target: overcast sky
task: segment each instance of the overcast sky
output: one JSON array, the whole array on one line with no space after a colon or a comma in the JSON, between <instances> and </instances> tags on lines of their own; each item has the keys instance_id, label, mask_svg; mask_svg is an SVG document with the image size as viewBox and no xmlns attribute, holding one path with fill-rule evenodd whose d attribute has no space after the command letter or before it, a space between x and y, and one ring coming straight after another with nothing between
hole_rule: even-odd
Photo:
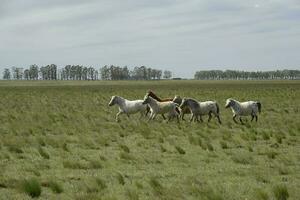
<instances>
[{"instance_id":1,"label":"overcast sky","mask_svg":"<svg viewBox=\"0 0 300 200\"><path fill-rule=\"evenodd\" d=\"M53 63L61 67L67 64L79 64L99 68L104 65L135 66L144 65L150 67L171 70L177 77L193 77L196 70L225 69L256 70L285 69L300 69L300 0L0 0L0 68L15 66L26 67L32 64L44 65Z\"/></svg>"}]
</instances>

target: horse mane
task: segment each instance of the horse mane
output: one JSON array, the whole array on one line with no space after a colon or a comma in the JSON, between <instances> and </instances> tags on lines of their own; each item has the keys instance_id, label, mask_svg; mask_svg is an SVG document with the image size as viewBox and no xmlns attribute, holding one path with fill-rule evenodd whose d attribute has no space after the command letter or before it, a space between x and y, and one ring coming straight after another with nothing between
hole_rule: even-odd
<instances>
[{"instance_id":1,"label":"horse mane","mask_svg":"<svg viewBox=\"0 0 300 200\"><path fill-rule=\"evenodd\" d=\"M172 101L173 99L174 98L170 98L162 99L160 98L150 90L148 90L148 96L149 96L156 100L160 102Z\"/></svg>"},{"instance_id":2,"label":"horse mane","mask_svg":"<svg viewBox=\"0 0 300 200\"><path fill-rule=\"evenodd\" d=\"M161 99L150 90L148 92L148 96L149 96L156 100L161 102Z\"/></svg>"},{"instance_id":3,"label":"horse mane","mask_svg":"<svg viewBox=\"0 0 300 200\"><path fill-rule=\"evenodd\" d=\"M229 98L230 101L238 102L238 103L240 102L232 98Z\"/></svg>"},{"instance_id":4,"label":"horse mane","mask_svg":"<svg viewBox=\"0 0 300 200\"><path fill-rule=\"evenodd\" d=\"M184 98L181 100L190 101L197 102L197 103L199 102L195 99L191 98Z\"/></svg>"},{"instance_id":5,"label":"horse mane","mask_svg":"<svg viewBox=\"0 0 300 200\"><path fill-rule=\"evenodd\" d=\"M124 99L126 99L120 96L115 95L114 97L117 98Z\"/></svg>"},{"instance_id":6,"label":"horse mane","mask_svg":"<svg viewBox=\"0 0 300 200\"><path fill-rule=\"evenodd\" d=\"M114 99L120 99L122 101L126 100L126 99L120 96L114 96Z\"/></svg>"}]
</instances>

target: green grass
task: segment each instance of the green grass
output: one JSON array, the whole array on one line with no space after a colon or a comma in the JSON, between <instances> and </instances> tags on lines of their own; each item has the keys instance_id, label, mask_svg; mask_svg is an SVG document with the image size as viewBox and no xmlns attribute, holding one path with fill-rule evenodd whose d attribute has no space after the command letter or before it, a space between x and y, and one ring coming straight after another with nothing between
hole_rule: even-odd
<instances>
[{"instance_id":1,"label":"green grass","mask_svg":"<svg viewBox=\"0 0 300 200\"><path fill-rule=\"evenodd\" d=\"M274 187L273 190L275 196L277 200L284 200L288 199L289 195L287 187L284 185L278 185Z\"/></svg>"},{"instance_id":2,"label":"green grass","mask_svg":"<svg viewBox=\"0 0 300 200\"><path fill-rule=\"evenodd\" d=\"M41 194L41 189L42 191L40 183L35 179L28 179L30 180L25 180L22 185L23 191L26 193L30 196L34 198L39 197Z\"/></svg>"},{"instance_id":3,"label":"green grass","mask_svg":"<svg viewBox=\"0 0 300 200\"><path fill-rule=\"evenodd\" d=\"M300 81L138 81L21 81L0 81L0 199L29 199L36 197L43 199L193 199L296 199L300 196L300 145ZM178 124L174 121L167 123L158 115L155 121L147 122L147 118L139 119L139 114L128 119L121 115L119 124L115 122L116 107L109 107L108 103L112 95L119 95L129 99L142 99L148 89L154 90L161 97L172 97L178 95L202 100L215 100L220 104L222 126L213 118L209 124L206 116L203 123L191 123L183 120ZM250 122L250 117L244 120L245 125L234 124L230 110L224 108L225 100L230 97L240 100L260 100L262 104L262 111L257 122Z\"/></svg>"},{"instance_id":4,"label":"green grass","mask_svg":"<svg viewBox=\"0 0 300 200\"><path fill-rule=\"evenodd\" d=\"M61 184L54 180L50 180L50 181L43 183L42 182L42 186L49 187L53 192L58 194L63 192L63 186Z\"/></svg>"}]
</instances>

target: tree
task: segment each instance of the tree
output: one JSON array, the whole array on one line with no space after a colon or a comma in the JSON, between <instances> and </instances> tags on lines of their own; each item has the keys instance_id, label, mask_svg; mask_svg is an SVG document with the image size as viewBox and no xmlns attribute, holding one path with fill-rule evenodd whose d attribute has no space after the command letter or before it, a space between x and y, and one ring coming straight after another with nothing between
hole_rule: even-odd
<instances>
[{"instance_id":1,"label":"tree","mask_svg":"<svg viewBox=\"0 0 300 200\"><path fill-rule=\"evenodd\" d=\"M8 80L12 79L11 78L11 74L9 69L7 68L5 68L3 74L3 79Z\"/></svg>"},{"instance_id":2,"label":"tree","mask_svg":"<svg viewBox=\"0 0 300 200\"><path fill-rule=\"evenodd\" d=\"M38 66L34 64L35 65L31 65L29 69L29 79L32 80L38 80L38 76L39 70Z\"/></svg>"},{"instance_id":3,"label":"tree","mask_svg":"<svg viewBox=\"0 0 300 200\"><path fill-rule=\"evenodd\" d=\"M95 69L93 67L89 67L88 70L88 80L95 80Z\"/></svg>"},{"instance_id":4,"label":"tree","mask_svg":"<svg viewBox=\"0 0 300 200\"><path fill-rule=\"evenodd\" d=\"M54 64L50 64L52 65L48 65L49 70L50 74L50 80L57 80L57 66Z\"/></svg>"},{"instance_id":5,"label":"tree","mask_svg":"<svg viewBox=\"0 0 300 200\"><path fill-rule=\"evenodd\" d=\"M300 71L298 70L286 70L266 71L246 71L228 70L224 71L216 70L211 70L209 71L198 71L194 74L195 79L202 80L211 79L213 80L224 79L241 80L239 79L246 80L255 80L259 79L259 80L280 79L299 79L300 77Z\"/></svg>"},{"instance_id":6,"label":"tree","mask_svg":"<svg viewBox=\"0 0 300 200\"><path fill-rule=\"evenodd\" d=\"M66 79L64 80L70 80L71 78L71 65L66 65L65 68L65 73L64 71Z\"/></svg>"},{"instance_id":7,"label":"tree","mask_svg":"<svg viewBox=\"0 0 300 200\"><path fill-rule=\"evenodd\" d=\"M100 69L101 79L104 80L109 80L110 78L110 76L109 67L106 65L101 68Z\"/></svg>"},{"instance_id":8,"label":"tree","mask_svg":"<svg viewBox=\"0 0 300 200\"><path fill-rule=\"evenodd\" d=\"M25 69L27 70L24 70L24 79L26 80L30 80L30 73L29 69Z\"/></svg>"},{"instance_id":9,"label":"tree","mask_svg":"<svg viewBox=\"0 0 300 200\"><path fill-rule=\"evenodd\" d=\"M23 68L15 67L12 68L13 75L13 79L18 80L22 80L23 76Z\"/></svg>"},{"instance_id":10,"label":"tree","mask_svg":"<svg viewBox=\"0 0 300 200\"><path fill-rule=\"evenodd\" d=\"M88 71L87 67L83 67L82 70L82 78L83 80L87 80L88 78Z\"/></svg>"},{"instance_id":11,"label":"tree","mask_svg":"<svg viewBox=\"0 0 300 200\"><path fill-rule=\"evenodd\" d=\"M162 76L162 70L157 70L156 73L156 78L160 80Z\"/></svg>"},{"instance_id":12,"label":"tree","mask_svg":"<svg viewBox=\"0 0 300 200\"><path fill-rule=\"evenodd\" d=\"M130 74L129 70L127 66L126 66L121 69L122 71L121 80L128 80L130 78Z\"/></svg>"},{"instance_id":13,"label":"tree","mask_svg":"<svg viewBox=\"0 0 300 200\"><path fill-rule=\"evenodd\" d=\"M170 79L172 76L172 72L168 70L165 70L164 73L163 78L168 79Z\"/></svg>"}]
</instances>

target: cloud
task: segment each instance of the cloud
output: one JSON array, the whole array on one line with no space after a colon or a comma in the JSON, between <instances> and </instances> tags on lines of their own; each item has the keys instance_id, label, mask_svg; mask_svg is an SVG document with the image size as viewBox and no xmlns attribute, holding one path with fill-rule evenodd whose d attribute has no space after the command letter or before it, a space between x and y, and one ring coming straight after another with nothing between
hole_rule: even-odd
<instances>
[{"instance_id":1,"label":"cloud","mask_svg":"<svg viewBox=\"0 0 300 200\"><path fill-rule=\"evenodd\" d=\"M27 66L34 63L41 64L55 63L62 66L69 63L78 63L88 65L101 66L107 64L113 64L133 66L138 65L145 65L172 70L176 74L191 78L196 70L212 68L229 68L262 69L261 66L288 67L295 68L300 61L294 52L299 52L300 44L300 27L297 25L300 19L300 2L295 0L253 0L249 1L227 0L222 1L216 0L189 0L185 1L175 0L116 0L112 1L104 0L81 1L77 0L46 0L42 1L32 0L25 1L19 0L3 0L0 6L0 66Z\"/></svg>"}]
</instances>

